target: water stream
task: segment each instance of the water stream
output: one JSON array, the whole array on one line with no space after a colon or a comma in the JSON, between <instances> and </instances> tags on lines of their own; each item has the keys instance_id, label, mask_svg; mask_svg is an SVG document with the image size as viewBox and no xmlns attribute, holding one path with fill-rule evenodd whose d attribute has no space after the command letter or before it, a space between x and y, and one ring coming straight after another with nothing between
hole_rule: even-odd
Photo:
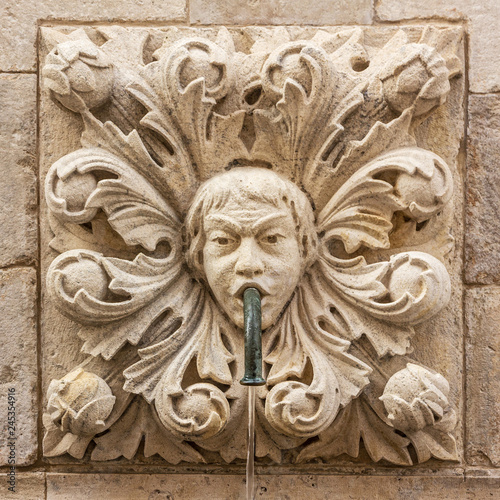
<instances>
[{"instance_id":1,"label":"water stream","mask_svg":"<svg viewBox=\"0 0 500 500\"><path fill-rule=\"evenodd\" d=\"M255 386L248 386L248 426L247 449L246 480L246 500L254 500L255 484L254 459L255 453L255 393L256 389Z\"/></svg>"}]
</instances>

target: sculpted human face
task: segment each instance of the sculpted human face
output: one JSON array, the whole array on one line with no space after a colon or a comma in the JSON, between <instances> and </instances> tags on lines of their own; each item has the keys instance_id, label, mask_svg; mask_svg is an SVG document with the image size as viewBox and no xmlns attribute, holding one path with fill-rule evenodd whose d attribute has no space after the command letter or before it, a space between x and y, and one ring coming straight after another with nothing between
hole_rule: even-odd
<instances>
[{"instance_id":1,"label":"sculpted human face","mask_svg":"<svg viewBox=\"0 0 500 500\"><path fill-rule=\"evenodd\" d=\"M203 251L203 265L207 281L220 305L237 326L243 328L243 291L250 286L260 290L262 302L262 329L268 328L274 323L293 293L300 277L302 269L300 252L296 234L295 223L286 204L279 208L263 202L248 200L241 204L230 200L222 209L209 212L204 220L205 240Z\"/></svg>"}]
</instances>

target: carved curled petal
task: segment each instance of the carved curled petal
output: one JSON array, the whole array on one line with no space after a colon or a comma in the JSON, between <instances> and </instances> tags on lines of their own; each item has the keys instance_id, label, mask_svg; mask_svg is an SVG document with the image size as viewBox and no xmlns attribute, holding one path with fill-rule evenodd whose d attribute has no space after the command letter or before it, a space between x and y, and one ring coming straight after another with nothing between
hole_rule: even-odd
<instances>
[{"instance_id":1,"label":"carved curled petal","mask_svg":"<svg viewBox=\"0 0 500 500\"><path fill-rule=\"evenodd\" d=\"M278 99L276 107L281 116L277 119L273 119L260 110L256 110L256 140L253 151L257 153L271 151L275 157L274 162L278 170L282 170L286 176L300 183L304 178L309 187L312 181L310 177L315 175L320 154L326 148L332 149L333 140L342 129L340 123L362 100L358 89L353 89L355 82L349 75L337 72L325 51L312 42L291 42L280 47L269 56L263 67L261 74L264 92Z\"/></svg>"},{"instance_id":2,"label":"carved curled petal","mask_svg":"<svg viewBox=\"0 0 500 500\"><path fill-rule=\"evenodd\" d=\"M330 425L338 412L340 400L332 370L326 367L327 373L325 377L321 377L321 382L317 383L317 387L313 388L304 383L293 381L282 382L273 387L266 399L265 413L268 421L279 432L294 437L313 437Z\"/></svg>"},{"instance_id":3,"label":"carved curled petal","mask_svg":"<svg viewBox=\"0 0 500 500\"><path fill-rule=\"evenodd\" d=\"M137 345L156 323L164 318L172 319L167 324L175 329L177 324L175 319L170 318L172 312L172 305L175 301L173 298L174 292L165 290L166 293L159 293L156 298L132 315L119 320L113 324L113 328L111 332L107 323L96 325L83 325L78 332L79 337L84 341L81 351L92 356L97 356L101 355L105 360L109 360L127 343L133 345ZM165 325L166 331L171 332ZM180 281L182 274L178 278Z\"/></svg>"},{"instance_id":4,"label":"carved curled petal","mask_svg":"<svg viewBox=\"0 0 500 500\"><path fill-rule=\"evenodd\" d=\"M375 300L384 297L387 293L387 288L382 281L389 271L390 265L388 262L383 262L371 264L367 264L365 259L362 256L347 260L337 258L329 254L322 254L319 260L319 267L324 274L340 291L353 296L357 299L364 300Z\"/></svg>"},{"instance_id":5,"label":"carved curled petal","mask_svg":"<svg viewBox=\"0 0 500 500\"><path fill-rule=\"evenodd\" d=\"M180 272L180 264L173 259L151 259L140 254L133 262L123 261L119 259L107 259L97 252L81 250L72 250L62 254L53 261L47 273L47 288L60 310L71 318L84 324L96 324L105 323L125 318L143 307L156 298L158 294L172 283ZM117 298L123 298L119 301L107 301L108 290L117 293Z\"/></svg>"},{"instance_id":6,"label":"carved curled petal","mask_svg":"<svg viewBox=\"0 0 500 500\"><path fill-rule=\"evenodd\" d=\"M427 220L441 210L451 197L453 187L451 172L443 160L431 152L417 148L401 148L380 156L355 173L334 195L320 214L318 223L319 231L325 232L324 243L336 238L343 241L346 249L350 254L363 245L372 248L389 248L388 234L392 226L391 220L395 211L400 211L417 221Z\"/></svg>"},{"instance_id":7,"label":"carved curled petal","mask_svg":"<svg viewBox=\"0 0 500 500\"><path fill-rule=\"evenodd\" d=\"M165 199L178 201L177 197L173 196L174 191L186 182L186 190L190 193L193 185L189 184L193 177L188 175L184 178L183 174L188 173L185 169L190 167L186 166L187 161L184 157L176 156L176 161L168 164L163 168L154 160L145 145L147 138L143 139L135 128L126 136L111 120L103 123L93 116L89 111L82 112L85 129L82 135L81 142L84 147L90 149L105 149L132 167L136 172L150 183ZM183 182L174 183L179 180ZM175 148L176 144L171 145Z\"/></svg>"},{"instance_id":8,"label":"carved curled petal","mask_svg":"<svg viewBox=\"0 0 500 500\"><path fill-rule=\"evenodd\" d=\"M282 45L270 54L263 67L261 74L265 91L273 93L287 101L285 97L287 91L286 87L290 83L297 89L301 90L302 95L310 98L310 102L315 101L317 94L324 90L328 96L328 90L334 86L335 82L334 71L326 53L322 48L308 41L296 41ZM290 100L288 104L293 104L294 100ZM290 113L291 117L296 113Z\"/></svg>"},{"instance_id":9,"label":"carved curled petal","mask_svg":"<svg viewBox=\"0 0 500 500\"><path fill-rule=\"evenodd\" d=\"M327 255L320 258L319 267L345 299L374 317L392 323L413 325L428 319L433 316L447 304L451 293L450 279L447 270L439 260L428 254L421 252L406 252L392 256L389 262L369 265L361 258L342 261L352 265L349 269L348 279L345 278L345 269L339 265L340 260ZM377 275L378 270L383 272ZM375 272L364 272L372 270Z\"/></svg>"},{"instance_id":10,"label":"carved curled petal","mask_svg":"<svg viewBox=\"0 0 500 500\"><path fill-rule=\"evenodd\" d=\"M112 278L108 288L115 293L121 295L132 295L138 293L144 293L150 290L154 292L169 285L179 272L177 258L175 255L171 255L167 258L163 259L159 259L146 256L141 253L132 261L114 258L107 258L103 261L103 265L108 275ZM175 276L171 276L173 271Z\"/></svg>"},{"instance_id":11,"label":"carved curled petal","mask_svg":"<svg viewBox=\"0 0 500 500\"><path fill-rule=\"evenodd\" d=\"M92 436L77 436L69 432L61 431L53 422L51 416L44 412L43 418L43 422L45 429L45 434L43 440L43 446L44 456L49 457L54 457L66 454L67 453L76 458L82 459L89 444L92 439Z\"/></svg>"},{"instance_id":12,"label":"carved curled petal","mask_svg":"<svg viewBox=\"0 0 500 500\"><path fill-rule=\"evenodd\" d=\"M333 362L329 362L328 355L324 352L311 344L311 340L307 338L297 313L297 308L293 307L290 313L293 333L297 338L304 361L309 358L311 362L313 373L313 379L310 384L294 381L286 380L286 377L297 376L302 378L305 365L299 373L286 373L286 365L282 367L281 374L282 381L276 384L267 396L265 406L265 417L274 429L283 434L296 438L305 438L315 436L331 424L338 412L341 402L345 404L350 398L343 384L342 393L336 375L339 371L345 377L349 377L350 373L346 366L342 356L343 352L348 346L339 340ZM268 385L273 385L273 379L268 377ZM275 374L274 379L279 380L280 374ZM338 363L335 367L337 371L333 370L334 362ZM356 387L356 392L362 390Z\"/></svg>"},{"instance_id":13,"label":"carved curled petal","mask_svg":"<svg viewBox=\"0 0 500 500\"><path fill-rule=\"evenodd\" d=\"M88 200L87 207L92 208L102 208L108 216L108 222L115 231L120 234L126 243L131 246L140 245L153 252L160 241L167 241L178 245L178 222L167 218L163 212L154 206L146 204L144 194L139 192L131 192L127 186L122 185L120 181L107 180L100 182L97 189Z\"/></svg>"},{"instance_id":14,"label":"carved curled petal","mask_svg":"<svg viewBox=\"0 0 500 500\"><path fill-rule=\"evenodd\" d=\"M176 126L182 136L190 155L191 163L198 180L203 181L220 172L221 167L236 157L244 157L247 153L246 149L239 136L245 115L245 111L237 111L228 116L223 116L213 112L216 102L213 98L207 97L207 93L204 80L200 78L189 83L183 93L178 96L178 100L174 101L176 110L175 119Z\"/></svg>"},{"instance_id":15,"label":"carved curled petal","mask_svg":"<svg viewBox=\"0 0 500 500\"><path fill-rule=\"evenodd\" d=\"M434 427L427 427L423 429L413 432L406 432L407 436L413 445L417 454L418 462L421 463L426 461L433 457L440 460L459 461L457 446L455 438L451 434L442 431Z\"/></svg>"},{"instance_id":16,"label":"carved curled petal","mask_svg":"<svg viewBox=\"0 0 500 500\"><path fill-rule=\"evenodd\" d=\"M245 157L248 152L239 136L246 112L240 110L227 116L222 116L212 112L216 102L224 97L231 87L233 78L230 61L232 49L221 39L221 43L229 49L229 53L214 43L200 38L181 39L161 60L164 81L163 85L168 91L165 97L168 109L175 109L175 114L171 117L174 126L190 156L190 165L199 181L207 180L232 160Z\"/></svg>"}]
</instances>

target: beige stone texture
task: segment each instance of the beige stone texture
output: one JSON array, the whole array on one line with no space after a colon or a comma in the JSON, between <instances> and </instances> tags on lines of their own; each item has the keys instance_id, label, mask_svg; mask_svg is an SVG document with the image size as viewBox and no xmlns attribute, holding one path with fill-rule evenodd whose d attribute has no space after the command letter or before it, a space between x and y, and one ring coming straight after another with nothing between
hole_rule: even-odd
<instances>
[{"instance_id":1,"label":"beige stone texture","mask_svg":"<svg viewBox=\"0 0 500 500\"><path fill-rule=\"evenodd\" d=\"M0 75L0 108L2 112L2 119L0 123L0 225L2 229L2 237L0 241L0 266L4 266L21 263L25 264L34 262L37 252L37 236L36 213L37 202L35 164L36 122L36 75Z\"/></svg>"},{"instance_id":2,"label":"beige stone texture","mask_svg":"<svg viewBox=\"0 0 500 500\"><path fill-rule=\"evenodd\" d=\"M5 484L5 479L2 478L4 484L1 485L0 494L0 498L4 498L10 500L45 500L45 473L41 472L20 473L16 471L15 482L15 491L8 490L9 483Z\"/></svg>"},{"instance_id":3,"label":"beige stone texture","mask_svg":"<svg viewBox=\"0 0 500 500\"><path fill-rule=\"evenodd\" d=\"M470 37L470 76L469 85L472 92L482 93L500 91L500 73L497 69L500 63L500 39L498 35L500 14L500 3L496 0L432 0L423 2L419 0L380 0L376 7L376 16L383 21L396 21L412 19L423 19L441 18L457 20L464 19L469 23L468 29Z\"/></svg>"},{"instance_id":4,"label":"beige stone texture","mask_svg":"<svg viewBox=\"0 0 500 500\"><path fill-rule=\"evenodd\" d=\"M256 498L272 500L302 500L308 498L316 500L364 500L368 499L373 500L491 500L500 486L500 479L496 477L483 477L465 478L461 476L440 477L424 476L401 477L393 476L293 475L263 475L256 478ZM244 476L232 475L143 475L51 474L47 474L47 500L80 500L105 498L109 500L202 500L209 498L216 500L235 500L244 498L245 484Z\"/></svg>"},{"instance_id":5,"label":"beige stone texture","mask_svg":"<svg viewBox=\"0 0 500 500\"><path fill-rule=\"evenodd\" d=\"M186 15L186 0L126 0L118 2L113 0L85 0L76 3L63 0L41 0L34 2L30 0L21 0L16 2L7 0L0 4L0 63L0 71L34 71L36 64L36 41L38 25L46 21L53 22L59 20L84 21L90 24L94 22L152 22L161 21L168 22L184 20Z\"/></svg>"},{"instance_id":6,"label":"beige stone texture","mask_svg":"<svg viewBox=\"0 0 500 500\"><path fill-rule=\"evenodd\" d=\"M316 25L335 24L370 24L372 20L372 0L319 0L310 4L305 8L304 2L299 0L224 0L215 2L210 0L190 0L190 22L198 24L310 24Z\"/></svg>"},{"instance_id":7,"label":"beige stone texture","mask_svg":"<svg viewBox=\"0 0 500 500\"><path fill-rule=\"evenodd\" d=\"M2 354L0 362L0 413L2 420L0 439L0 465L7 465L9 458L15 458L17 465L30 465L35 461L37 453L37 349L36 326L36 271L28 268L16 268L0 271L0 337L2 341ZM9 393L15 397L8 399Z\"/></svg>"},{"instance_id":8,"label":"beige stone texture","mask_svg":"<svg viewBox=\"0 0 500 500\"><path fill-rule=\"evenodd\" d=\"M470 283L487 284L500 282L500 158L499 154L500 134L500 96L494 95L481 96L472 95L469 102L468 153L467 167L466 222L468 230L466 236L465 250L466 264L465 270L466 281Z\"/></svg>"},{"instance_id":9,"label":"beige stone texture","mask_svg":"<svg viewBox=\"0 0 500 500\"><path fill-rule=\"evenodd\" d=\"M498 356L500 349L500 337L499 333L500 315L500 287L495 287L469 289L466 294L466 324L468 329L466 348L467 398L467 457L471 464L478 465L500 467L500 364Z\"/></svg>"},{"instance_id":10,"label":"beige stone texture","mask_svg":"<svg viewBox=\"0 0 500 500\"><path fill-rule=\"evenodd\" d=\"M90 452L82 459L66 455L43 459L52 472L19 473L24 465L40 471L36 423L66 375L87 358L81 351L80 326L60 312L41 284L42 382L37 380L36 301L36 270L15 266L33 265L37 260L37 189L40 193L41 271L43 281L48 267L61 250L48 247L54 235L49 226L43 181L51 164L80 146L81 117L48 98L48 92L40 87L40 117L36 117L37 77L37 65L42 69L46 52L39 27L50 26L67 32L81 25L89 33L92 25L152 26L151 32L194 31L201 27L213 42L216 37L213 25L228 25L239 51L262 33L261 45L268 43L265 33L270 25L283 25L276 37L277 44L287 41L287 33L296 38L312 36L318 25L349 25L326 30L342 30L365 24L369 47L379 29L388 34L402 26L414 43L423 25L439 23L466 30L465 43L468 75L452 79L446 105L424 119L414 132L419 146L439 155L452 169L454 186L453 201L441 217L451 229L451 235L440 232L433 235L430 225L414 232L415 246L402 244L399 252L413 252L429 234L421 250L444 262L451 279L451 300L437 316L416 326L410 357L446 376L450 391L437 375L433 399L440 390L457 413L458 423L454 433L458 447L459 463L434 460L414 467L389 466L384 460L375 464L363 447L357 459L344 454L321 463L294 464L288 455L280 465L268 465L270 458L257 459L256 497L264 499L486 500L500 497L500 370L498 361L500 312L500 93L500 0L318 0L308 5L297 0L86 0L73 3L62 0L6 0L0 3L0 222L3 228L0 249L0 269L0 417L0 461L3 476L7 471L7 388L16 388L17 456L16 494L8 492L5 478L0 487L0 499L141 499L154 500L239 499L245 497L244 460L226 465L211 452L204 457L209 464L169 464L158 455L147 457L145 438L121 439L140 452L108 462L90 462ZM52 398L52 407L71 398L75 414L64 423L71 430L77 430L82 403L77 384L59 399ZM108 388L97 375L72 372L72 378L90 380L109 404ZM460 144L464 129L463 85L470 87L467 143ZM41 120L40 184L35 180L37 120ZM404 384L411 378L402 364L392 381ZM160 34L146 47L145 54L150 61ZM368 255L374 260L387 259L390 254L381 250ZM84 369L100 373L101 357ZM388 387L384 394L390 396L409 387ZM91 448L103 456L106 440ZM42 384L43 403L38 406L37 383ZM105 418L109 409L103 405L96 418ZM463 281L469 285L490 285L468 288L463 298ZM390 398L380 405L391 413ZM150 442L160 443L153 432ZM404 413L408 421L415 413ZM113 256L121 258L120 247ZM179 26L191 22L191 29Z\"/></svg>"},{"instance_id":11,"label":"beige stone texture","mask_svg":"<svg viewBox=\"0 0 500 500\"><path fill-rule=\"evenodd\" d=\"M124 64L120 40L141 40L142 28L108 30L111 39L98 50L86 36L98 39L98 33L80 31L70 37L44 28L42 50L49 52L41 69L45 87L41 93L41 179L47 178L42 213L44 456L67 464L68 454L81 460L93 435L102 429L93 414L86 421L85 402L100 408L99 415L111 426L124 414L128 393L149 394L161 382L164 389L158 389L154 407L163 427L188 443L195 436L200 449L219 452L226 463L246 457L244 391L238 382L243 374L241 293L249 285L259 289L264 295L263 328L270 328L264 339L264 352L287 375L281 380L271 373L269 386L260 392L259 418L267 420L265 435L258 426L257 456L290 463L296 458L281 451L301 446L304 440L330 428L339 409L358 397L369 382L369 364L379 362L362 357L346 360L336 347L323 346L300 333L314 329L305 323L331 315L331 309L324 305L336 300L337 309L343 311L350 328L341 334L355 345L362 330L380 359L405 354L411 340L415 348L411 358L442 374L433 376L427 369L405 368L409 360L402 359L387 367L386 379L373 382L374 402L393 424L359 418L355 427L344 423L368 411L364 400L338 424L363 431L363 439L371 443L357 460L360 434L352 434L353 446L336 427L319 450L313 448L298 460L317 458L345 464L345 457L334 458L348 452L356 460L412 464L408 442L392 429L404 430L416 444L437 424L437 444L432 439L420 446L418 459L460 460L460 422L455 432L455 411L460 415L461 367L455 361L462 358L460 259L462 192L458 156L463 129L463 80L459 69L464 61L460 27L437 29L428 42L437 45L437 52L420 43L423 27L365 27L364 29L318 28L205 28L206 42L191 38L195 29L150 29L148 33L158 43L156 55L166 65L167 105L172 114L151 104L173 135L184 131L173 147L176 167L165 166L171 176L182 168L184 179L174 182L170 177L154 183L155 189L172 186L169 192L157 192L145 181L155 164L120 158L122 146L117 149L102 135L92 149L78 149L82 129L76 115L58 104L77 111L82 103L101 115L97 108L113 95L112 104L123 97L118 86L110 87L109 60ZM91 460L113 460L121 456L134 458L139 441L120 439L121 430L133 425L145 435L145 457L149 463L156 452L170 462L218 462L213 454L202 458L183 444L182 452L154 448L161 441L150 416L138 416L132 424L124 417L107 436L95 437L98 445ZM192 342L181 350L178 344L170 348L173 362L160 355L137 364L136 337L170 300L176 318L194 318L195 296L206 302L205 313L179 339ZM347 250L337 249L339 260L361 249L378 276L370 272L351 271L352 291L340 282L328 286L322 281L321 248L338 235ZM183 252L177 239L181 225L164 203L178 208L179 220L185 220L188 270L181 279L169 271L170 262L129 271L137 243L152 253L161 234L170 242L174 264ZM335 124L345 123L347 140L365 137L365 151L346 153L337 176L306 160L323 150ZM189 360L197 356L217 379L232 388L231 414L224 393L209 383L190 384L184 396L188 410L178 413L169 395L190 369ZM311 79L288 51L296 49L286 41L314 38L325 49L310 48L312 61L328 75L330 59L346 73L343 91L332 80ZM270 206L243 193L271 193L280 200L290 200L299 214L299 224L292 222L287 206L280 206L281 223L267 228L271 241L267 243L285 245L273 258L264 249L258 223ZM303 396L310 375L304 376L302 367L306 354L314 365L314 380L325 380L314 417L295 422L279 409L289 395L297 411L309 411ZM213 128L209 142L205 132L186 142L191 127L204 127L198 100L205 91L211 99L224 99L227 125ZM241 99L247 84L262 79L262 107L254 112L258 119L254 139L244 144L241 139L243 116L252 104ZM113 253L112 266L127 266L121 286L131 290L134 305L120 300L108 304L108 275L99 267ZM284 115L291 117L303 140L294 164L293 142L286 127L276 128L264 112L287 90ZM86 205L92 194L96 208L102 207L123 246L111 247L105 228L92 223L92 233L76 225L87 223L97 215ZM397 165L402 173L393 196L373 196L374 176ZM129 196L139 190L139 204L146 216L138 222L116 225L110 210L136 202ZM209 395L221 417L205 428L183 426L201 407L203 414L198 415L205 426L206 405L189 406ZM236 76L220 85L200 52L211 51ZM229 188L232 203L214 212L203 209L207 193ZM236 157L271 163L275 173L249 166L213 177ZM176 57L183 54L171 41L196 46L192 62L176 71ZM354 232L337 217L341 202L350 208L361 228ZM103 163L119 180L97 185L91 170ZM317 211L316 228L313 224L312 206L290 179L306 181ZM394 211L406 213L413 222L388 235ZM217 302L205 297L206 289L185 281L188 272L205 278ZM349 122L332 99L355 95ZM98 357L84 365L87 374L64 376L86 358L76 351L86 341L82 352ZM374 297L394 303L365 302L356 290L375 289ZM287 341L273 339L297 330L297 358ZM361 88L369 88L374 117L362 107ZM363 217L355 211L364 205L377 230L363 227ZM158 338L140 340L151 354L162 347ZM102 377L117 400L115 411L108 390L94 394ZM307 90L316 106L306 105L293 88ZM398 380L389 387L383 404L377 398L393 373ZM220 347L218 328L223 328L232 356ZM120 188L102 203L92 192ZM165 214L164 219L154 225L156 213L143 206L144 200ZM196 160L200 174L180 154L185 147ZM206 87L192 96L198 74L206 77ZM196 241L203 219L203 266ZM131 65L121 75L142 86ZM391 39L394 45L390 66L382 50ZM318 237L318 253L299 246ZM97 65L85 72L86 54L94 54ZM409 288L419 299L396 303ZM155 368L162 377L150 378L151 360L162 360ZM359 297L353 306L333 294ZM346 439L330 454L336 434ZM119 365L126 382L110 374ZM419 81L409 86L404 82L416 72ZM282 74L272 68L289 59ZM235 363L235 375L219 366ZM270 352L280 344L280 362ZM280 316L297 286L301 289ZM285 85L285 76L295 78L295 86ZM81 177L78 165L92 165ZM249 219L255 228L239 232ZM127 338L134 345L118 353ZM210 357L198 347L210 343ZM449 233L451 227L457 241L454 250ZM392 183L382 183L385 191L392 193ZM134 314L158 306L158 312ZM185 120L170 124L168 115ZM57 53L49 42L59 38ZM160 148L155 157L169 159ZM419 398L424 401L418 408L411 403ZM417 229L416 222L434 221ZM144 284L156 278L155 289ZM409 54L394 49L404 44ZM307 301L320 294L319 304ZM268 186L280 187L279 197ZM391 124L381 131L380 120ZM233 220L231 229L220 221ZM65 84L75 87L69 96ZM287 381L300 376L305 382ZM222 260L220 246L227 246ZM392 438L380 438L386 430Z\"/></svg>"}]
</instances>

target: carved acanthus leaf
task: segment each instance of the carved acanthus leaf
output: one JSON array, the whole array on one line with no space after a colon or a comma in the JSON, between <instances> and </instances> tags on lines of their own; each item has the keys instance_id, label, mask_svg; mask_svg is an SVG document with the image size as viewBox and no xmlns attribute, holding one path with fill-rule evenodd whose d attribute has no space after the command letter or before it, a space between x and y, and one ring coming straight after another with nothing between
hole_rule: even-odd
<instances>
[{"instance_id":1,"label":"carved acanthus leaf","mask_svg":"<svg viewBox=\"0 0 500 500\"><path fill-rule=\"evenodd\" d=\"M360 89L354 88L354 80L348 75L336 70L325 51L312 42L292 42L276 49L268 58L262 70L262 79L264 92L279 99L276 105L276 113L264 110L256 110L254 114L256 125L256 140L252 152L256 157L274 155L270 159L277 170L300 184L305 177L313 175L316 163L323 157L328 157L331 145L342 130L341 121L363 101Z\"/></svg>"},{"instance_id":2,"label":"carved acanthus leaf","mask_svg":"<svg viewBox=\"0 0 500 500\"><path fill-rule=\"evenodd\" d=\"M95 148L78 150L62 158L51 167L46 179L47 203L54 214L64 221L80 224L90 222L101 208L106 213L109 224L124 240L129 245L140 245L153 252L160 241L167 241L174 252L178 251L180 222L176 214L147 180L116 156L102 149ZM109 177L117 177L98 180L98 176L103 174ZM151 231L144 231L145 226Z\"/></svg>"},{"instance_id":3,"label":"carved acanthus leaf","mask_svg":"<svg viewBox=\"0 0 500 500\"><path fill-rule=\"evenodd\" d=\"M158 419L153 409L143 401L136 397L132 402L120 420L104 435L95 439L96 446L92 453L92 459L98 461L115 459L122 456L130 460L134 457L141 442L144 438L144 456L148 457L158 454L170 463L175 464L182 462L204 462L203 457L191 446L168 432Z\"/></svg>"},{"instance_id":4,"label":"carved acanthus leaf","mask_svg":"<svg viewBox=\"0 0 500 500\"><path fill-rule=\"evenodd\" d=\"M221 338L222 331L229 337L233 328L216 310L211 300L200 286L195 284L191 287L181 286L173 287L170 307L173 311L164 326L164 340L139 350L142 360L128 368L124 373L127 380L124 388L130 392L142 394L148 402L154 401L160 384L164 378L165 387L161 390L167 390L173 394L182 394L181 383L185 372L192 359L196 357L198 373L201 378L208 378L223 384L232 385L232 376L228 365L234 358L224 345ZM209 356L203 358L200 354L206 354L210 350Z\"/></svg>"},{"instance_id":5,"label":"carved acanthus leaf","mask_svg":"<svg viewBox=\"0 0 500 500\"><path fill-rule=\"evenodd\" d=\"M363 245L372 248L389 248L389 232L392 228L392 216L397 210L419 222L428 219L440 211L451 196L453 186L449 168L438 156L428 151L416 148L402 148L380 156L359 170L334 195L319 215L318 226L320 231L325 231L324 242L334 239L342 240L348 253L353 253Z\"/></svg>"},{"instance_id":6,"label":"carved acanthus leaf","mask_svg":"<svg viewBox=\"0 0 500 500\"><path fill-rule=\"evenodd\" d=\"M303 462L318 457L328 460L343 453L356 458L359 454L359 444L361 438L370 457L376 462L384 459L398 465L412 465L412 461L407 448L410 443L410 440L397 434L393 429L383 422L366 401L360 397L343 410L331 427L319 436L319 441L309 445L298 455L297 462Z\"/></svg>"},{"instance_id":7,"label":"carved acanthus leaf","mask_svg":"<svg viewBox=\"0 0 500 500\"><path fill-rule=\"evenodd\" d=\"M429 318L447 304L451 291L450 279L445 267L440 261L428 254L421 252L408 252L394 255L389 262L367 264L363 256L348 260L342 260L326 254L319 261L319 268L335 285L336 292L356 307L362 308L363 312L390 323L413 325Z\"/></svg>"},{"instance_id":8,"label":"carved acanthus leaf","mask_svg":"<svg viewBox=\"0 0 500 500\"><path fill-rule=\"evenodd\" d=\"M180 265L169 259L155 259L139 254L133 262L110 258L108 259L95 252L80 250L73 250L64 253L54 260L47 274L47 288L60 307L67 315L85 324L98 324L122 319L134 313L156 298L159 293L170 285L180 272ZM108 298L110 293L115 294L115 299Z\"/></svg>"}]
</instances>

